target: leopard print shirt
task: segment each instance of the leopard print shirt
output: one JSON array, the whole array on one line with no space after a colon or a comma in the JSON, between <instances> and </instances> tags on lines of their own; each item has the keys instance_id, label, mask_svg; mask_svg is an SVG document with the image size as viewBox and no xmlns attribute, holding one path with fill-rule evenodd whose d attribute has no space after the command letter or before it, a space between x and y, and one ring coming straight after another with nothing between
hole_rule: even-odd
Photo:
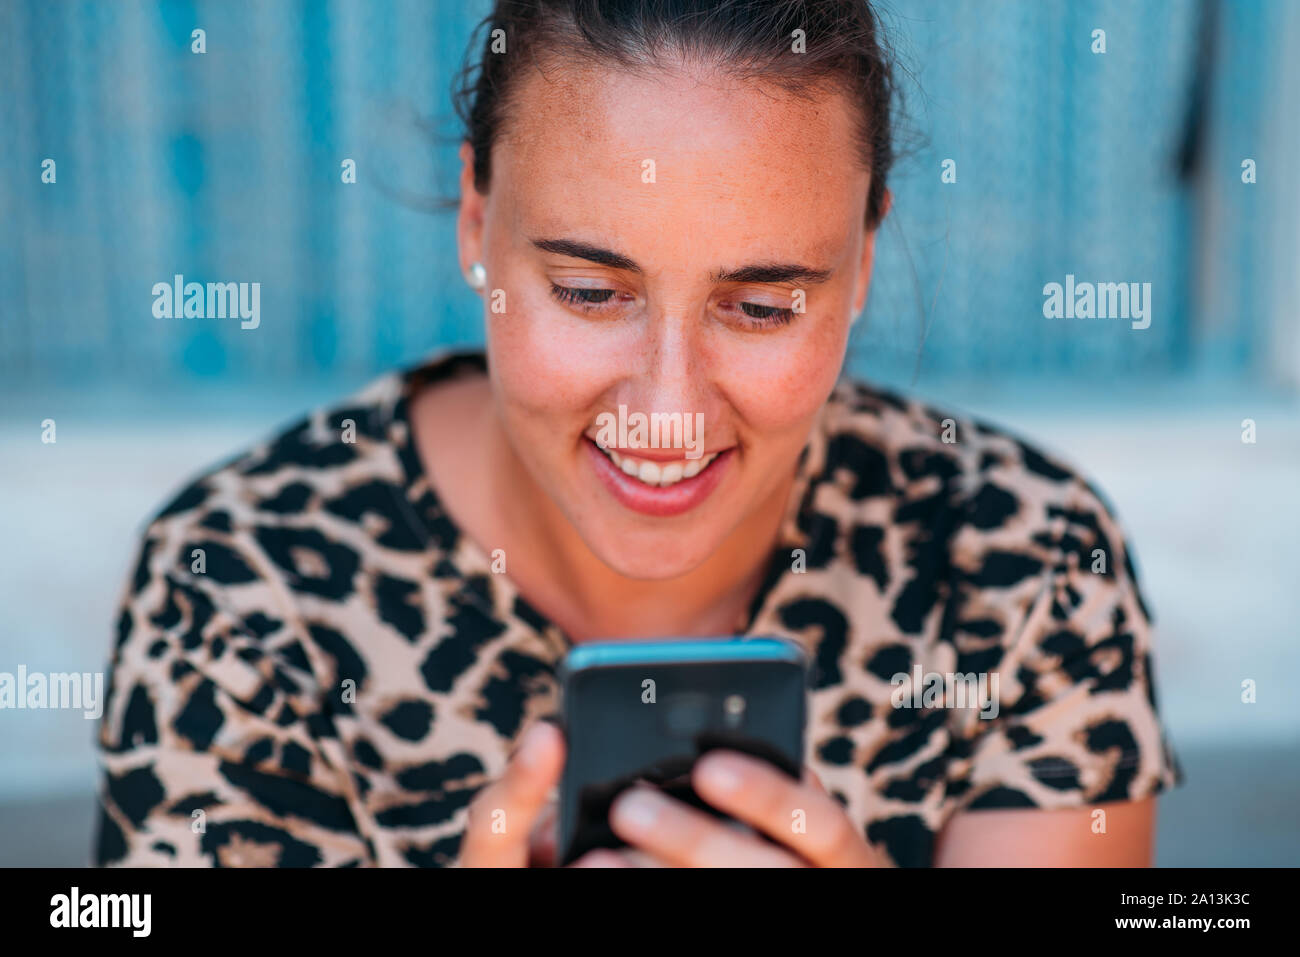
<instances>
[{"instance_id":1,"label":"leopard print shirt","mask_svg":"<svg viewBox=\"0 0 1300 957\"><path fill-rule=\"evenodd\" d=\"M191 483L147 526L120 610L99 744L103 774L95 855L101 865L441 866L455 864L471 798L502 772L514 742L529 723L557 711L556 666L571 644L452 521L421 468L406 411L415 389L485 368L482 353L451 353L385 378L337 408L321 411ZM871 844L893 865L930 865L937 835L955 812L988 808L1074 808L1153 795L1183 780L1155 707L1150 621L1120 529L1099 494L1068 468L1003 432L848 380L834 391L802 456L784 528L744 633L787 637L806 648L812 664L807 759ZM990 698L954 708L959 686L942 684L945 675L983 675Z\"/></svg>"}]
</instances>

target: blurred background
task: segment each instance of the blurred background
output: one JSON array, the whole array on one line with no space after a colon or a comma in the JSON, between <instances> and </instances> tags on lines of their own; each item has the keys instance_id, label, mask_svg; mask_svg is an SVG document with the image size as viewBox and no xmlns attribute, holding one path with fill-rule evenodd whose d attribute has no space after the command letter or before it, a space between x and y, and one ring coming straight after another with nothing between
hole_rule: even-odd
<instances>
[{"instance_id":1,"label":"blurred background","mask_svg":"<svg viewBox=\"0 0 1300 957\"><path fill-rule=\"evenodd\" d=\"M887 0L879 5L903 66L905 152L893 174L894 209L881 233L868 314L851 349L850 372L1009 428L1081 467L1107 493L1132 539L1142 585L1157 620L1157 695L1188 782L1161 800L1159 864L1300 865L1300 503L1300 3L1293 0ZM306 411L445 346L481 342L479 303L458 274L452 217L436 204L455 195L457 131L448 92L473 28L489 6L481 0L183 2L0 0L0 671L103 671L117 603L142 524L186 479ZM91 846L95 724L74 711L0 711L0 864L83 864ZM190 282L261 282L261 322L155 319L151 287L180 273ZM1151 324L1043 318L1044 284L1081 281L1151 283ZM56 420L57 443L41 442L43 420ZM1244 680L1256 683L1255 703L1242 702ZM44 160L54 159L55 182L42 182ZM1243 420L1254 421L1256 442L1243 442ZM357 182L341 182L350 158Z\"/></svg>"}]
</instances>

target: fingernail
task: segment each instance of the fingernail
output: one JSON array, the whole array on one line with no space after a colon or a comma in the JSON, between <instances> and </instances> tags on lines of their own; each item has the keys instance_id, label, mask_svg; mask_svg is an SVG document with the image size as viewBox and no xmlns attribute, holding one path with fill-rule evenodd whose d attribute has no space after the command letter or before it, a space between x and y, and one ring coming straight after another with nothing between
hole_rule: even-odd
<instances>
[{"instance_id":1,"label":"fingernail","mask_svg":"<svg viewBox=\"0 0 1300 957\"><path fill-rule=\"evenodd\" d=\"M611 851L595 850L587 853L571 866L581 868L599 868L622 867L626 866L618 854Z\"/></svg>"},{"instance_id":2,"label":"fingernail","mask_svg":"<svg viewBox=\"0 0 1300 957\"><path fill-rule=\"evenodd\" d=\"M657 822L663 801L658 796L643 790L634 790L619 798L615 807L615 814L620 822L634 830L645 831L653 829Z\"/></svg>"},{"instance_id":3,"label":"fingernail","mask_svg":"<svg viewBox=\"0 0 1300 957\"><path fill-rule=\"evenodd\" d=\"M543 742L549 732L540 722L531 726L522 739L518 755L519 759L525 766L534 767L538 764L541 757Z\"/></svg>"},{"instance_id":4,"label":"fingernail","mask_svg":"<svg viewBox=\"0 0 1300 957\"><path fill-rule=\"evenodd\" d=\"M744 781L736 763L725 757L715 756L702 759L700 771L708 785L721 792L730 792L738 790Z\"/></svg>"}]
</instances>

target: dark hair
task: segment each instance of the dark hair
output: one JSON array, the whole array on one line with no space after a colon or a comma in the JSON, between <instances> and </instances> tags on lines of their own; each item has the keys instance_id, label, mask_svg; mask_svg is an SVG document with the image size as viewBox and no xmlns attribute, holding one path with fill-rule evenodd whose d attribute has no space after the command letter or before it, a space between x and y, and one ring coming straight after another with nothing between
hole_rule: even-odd
<instances>
[{"instance_id":1,"label":"dark hair","mask_svg":"<svg viewBox=\"0 0 1300 957\"><path fill-rule=\"evenodd\" d=\"M868 0L496 0L493 11L480 24L481 40L472 42L452 96L474 154L475 187L486 193L491 177L491 149L506 118L514 83L525 64L536 64L544 58L581 58L607 60L632 68L643 67L664 54L715 62L735 74L769 80L793 92L838 88L859 107L858 135L864 164L872 173L865 224L873 230L883 217L887 176L894 158L892 117L894 86L891 61L882 42L878 17ZM796 52L796 30L802 30L803 51ZM493 52L503 39L506 53Z\"/></svg>"}]
</instances>

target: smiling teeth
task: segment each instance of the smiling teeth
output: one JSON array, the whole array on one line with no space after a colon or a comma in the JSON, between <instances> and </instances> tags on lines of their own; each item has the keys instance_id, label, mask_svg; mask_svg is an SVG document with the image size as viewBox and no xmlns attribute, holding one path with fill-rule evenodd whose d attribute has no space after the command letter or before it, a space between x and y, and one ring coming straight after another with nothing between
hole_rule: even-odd
<instances>
[{"instance_id":1,"label":"smiling teeth","mask_svg":"<svg viewBox=\"0 0 1300 957\"><path fill-rule=\"evenodd\" d=\"M691 478L697 475L715 459L719 453L715 453L693 460L682 460L665 463L658 463L622 455L612 449L601 449L624 473L650 486L667 487L673 485L686 478Z\"/></svg>"}]
</instances>

